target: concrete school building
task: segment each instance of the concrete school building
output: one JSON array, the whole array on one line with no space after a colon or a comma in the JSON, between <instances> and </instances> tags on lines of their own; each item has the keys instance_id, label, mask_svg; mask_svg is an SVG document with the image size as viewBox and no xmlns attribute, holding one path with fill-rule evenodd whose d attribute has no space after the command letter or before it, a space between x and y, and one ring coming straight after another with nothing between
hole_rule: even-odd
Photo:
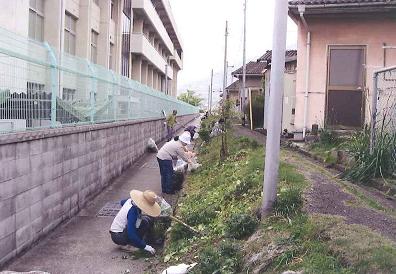
<instances>
[{"instance_id":1,"label":"concrete school building","mask_svg":"<svg viewBox=\"0 0 396 274\"><path fill-rule=\"evenodd\" d=\"M47 42L56 52L63 52L83 58L129 78L133 79L154 89L169 95L176 96L177 92L177 76L183 65L183 48L170 5L168 0L15 0L15 1L0 1L0 27L41 42Z\"/></svg>"}]
</instances>

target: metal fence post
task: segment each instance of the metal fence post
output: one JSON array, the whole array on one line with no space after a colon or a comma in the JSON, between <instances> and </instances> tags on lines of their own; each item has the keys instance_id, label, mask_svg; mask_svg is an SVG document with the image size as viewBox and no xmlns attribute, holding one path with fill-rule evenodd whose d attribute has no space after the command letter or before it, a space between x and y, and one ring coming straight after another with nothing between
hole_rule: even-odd
<instances>
[{"instance_id":1,"label":"metal fence post","mask_svg":"<svg viewBox=\"0 0 396 274\"><path fill-rule=\"evenodd\" d=\"M375 139L376 123L377 111L378 91L378 73L376 72L374 72L373 77L373 86L372 105L371 121L370 142L370 153L373 153L373 149L375 144Z\"/></svg>"},{"instance_id":2,"label":"metal fence post","mask_svg":"<svg viewBox=\"0 0 396 274\"><path fill-rule=\"evenodd\" d=\"M132 94L133 90L132 81L129 80L128 83L129 87L128 96L128 119L132 119L132 112L131 108L132 98Z\"/></svg>"},{"instance_id":3,"label":"metal fence post","mask_svg":"<svg viewBox=\"0 0 396 274\"><path fill-rule=\"evenodd\" d=\"M86 60L88 67L91 73L91 82L90 101L90 122L93 123L94 123L95 110L95 106L96 102L95 103L96 98L95 97L97 90L96 80L95 76L95 72L93 68L91 63L87 60Z\"/></svg>"},{"instance_id":4,"label":"metal fence post","mask_svg":"<svg viewBox=\"0 0 396 274\"><path fill-rule=\"evenodd\" d=\"M51 120L51 126L52 128L56 127L57 115L57 87L58 83L57 68L57 60L54 52L47 42L45 42L44 45L48 51L49 59L51 65L50 66L51 71L50 75L51 85L50 91L51 89L51 112L50 116Z\"/></svg>"},{"instance_id":5,"label":"metal fence post","mask_svg":"<svg viewBox=\"0 0 396 274\"><path fill-rule=\"evenodd\" d=\"M112 76L113 82L112 94L113 106L113 120L116 121L117 119L117 112L115 96L116 92L115 93L116 82L116 78L114 72L111 70L110 72Z\"/></svg>"}]
</instances>

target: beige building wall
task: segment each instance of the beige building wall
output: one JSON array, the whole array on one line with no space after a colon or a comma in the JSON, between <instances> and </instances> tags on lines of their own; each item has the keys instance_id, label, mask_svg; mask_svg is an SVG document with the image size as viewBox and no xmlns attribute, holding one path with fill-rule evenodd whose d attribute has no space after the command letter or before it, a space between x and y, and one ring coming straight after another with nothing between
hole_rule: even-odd
<instances>
[{"instance_id":1,"label":"beige building wall","mask_svg":"<svg viewBox=\"0 0 396 274\"><path fill-rule=\"evenodd\" d=\"M132 78L136 80L140 78L143 83L152 88L173 96L177 96L177 76L182 67L182 47L180 43L180 39L177 33L173 16L170 10L168 0L160 0L156 1L156 7L151 0L133 0L132 5L134 22L133 27L132 43L131 47L133 68ZM140 66L143 70L139 76Z\"/></svg>"},{"instance_id":2,"label":"beige building wall","mask_svg":"<svg viewBox=\"0 0 396 274\"><path fill-rule=\"evenodd\" d=\"M71 15L76 21L75 39L75 55L79 57L93 61L91 45L93 30L97 35L96 47L97 53L95 63L121 74L122 42L122 34L123 26L122 20L124 4L124 0L99 0L97 5L94 0L42 0L44 4L43 11L44 18L43 37L56 52L64 52L65 30L65 22L66 14ZM168 0L159 0L165 9L160 14L153 5L151 0L131 0L131 49L129 67L129 77L161 92L165 92L166 78L168 83L168 93L176 97L177 91L177 75L182 66L182 50L172 14L170 13ZM24 36L29 36L29 0L2 0L0 4L0 26ZM75 84L71 78L66 76L61 76L61 82L69 82L68 88L74 88ZM60 94L63 86L61 83Z\"/></svg>"},{"instance_id":3,"label":"beige building wall","mask_svg":"<svg viewBox=\"0 0 396 274\"><path fill-rule=\"evenodd\" d=\"M369 112L372 93L372 75L375 70L388 66L396 65L396 50L386 50L384 55L383 43L390 45L396 46L396 19L386 19L388 18L378 15L370 17L328 18L324 17L313 19L308 19L308 24L311 30L312 39L311 48L310 79L308 103L308 111L307 128L311 128L312 124L324 125L326 104L327 62L328 45L344 45L365 46L367 59L366 66L366 75L365 98L366 104L365 121L367 122L370 116ZM295 126L297 130L301 130L304 126L304 102L306 63L306 31L300 22L298 28L298 67L296 89L296 107Z\"/></svg>"},{"instance_id":4,"label":"beige building wall","mask_svg":"<svg viewBox=\"0 0 396 274\"><path fill-rule=\"evenodd\" d=\"M287 129L289 133L295 130L294 122L295 124L295 119L296 89L296 79L297 75L295 70L291 71L285 71L284 76L284 91L282 101L282 109L279 110L279 115L282 115L282 130ZM264 74L264 91L265 95L264 108L264 128L267 128L269 122L268 119L269 108L270 92L270 81L271 69L267 69Z\"/></svg>"}]
</instances>

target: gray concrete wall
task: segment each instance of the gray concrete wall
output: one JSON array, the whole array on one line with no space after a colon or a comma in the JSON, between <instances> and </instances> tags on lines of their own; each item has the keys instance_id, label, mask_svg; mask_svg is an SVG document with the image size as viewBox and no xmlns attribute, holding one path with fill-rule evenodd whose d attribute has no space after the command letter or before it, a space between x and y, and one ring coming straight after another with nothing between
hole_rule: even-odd
<instances>
[{"instance_id":1,"label":"gray concrete wall","mask_svg":"<svg viewBox=\"0 0 396 274\"><path fill-rule=\"evenodd\" d=\"M150 137L157 141L163 140L166 132L163 119L158 120L133 121L55 129L0 135L0 266L27 248L62 222L76 214L86 203L90 199L111 183L112 179L118 176L144 153L147 141ZM179 117L178 121L183 125L194 119L194 115Z\"/></svg>"}]
</instances>

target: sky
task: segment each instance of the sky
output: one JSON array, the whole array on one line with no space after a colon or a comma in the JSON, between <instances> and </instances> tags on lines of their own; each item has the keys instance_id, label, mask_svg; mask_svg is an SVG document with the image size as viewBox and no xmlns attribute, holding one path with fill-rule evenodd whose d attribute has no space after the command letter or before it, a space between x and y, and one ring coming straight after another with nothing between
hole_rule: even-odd
<instances>
[{"instance_id":1,"label":"sky","mask_svg":"<svg viewBox=\"0 0 396 274\"><path fill-rule=\"evenodd\" d=\"M235 66L229 69L229 73L242 65L243 55L243 10L244 0L170 0L178 31L182 41L184 52L184 61L183 70L178 73L178 88L179 94L189 89L196 91L206 101L210 79L211 69L214 69L214 91L222 90L224 55L224 44L225 20L229 21L228 57L229 65ZM271 49L272 44L273 14L275 0L247 0L247 47L246 51L247 61L254 60L264 54L266 50ZM288 36L287 49L295 49L297 42L297 28L289 17L288 26ZM214 93L216 100L219 94ZM230 75L228 83L232 83Z\"/></svg>"}]
</instances>

